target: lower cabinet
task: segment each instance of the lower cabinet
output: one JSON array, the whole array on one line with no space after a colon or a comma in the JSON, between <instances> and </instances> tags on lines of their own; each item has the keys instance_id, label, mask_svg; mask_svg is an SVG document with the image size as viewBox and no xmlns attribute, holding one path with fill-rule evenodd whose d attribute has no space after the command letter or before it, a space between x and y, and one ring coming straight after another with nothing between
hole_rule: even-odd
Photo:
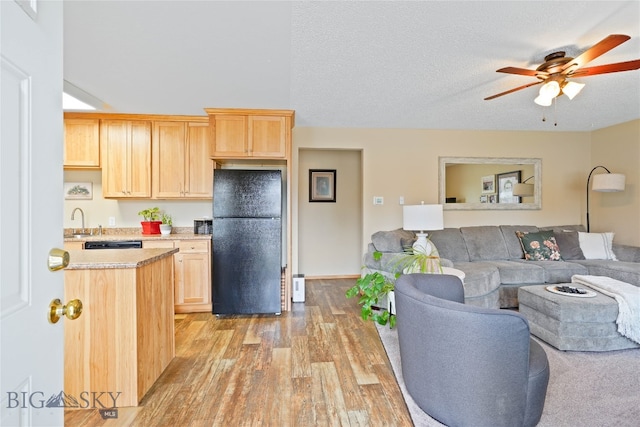
<instances>
[{"instance_id":1,"label":"lower cabinet","mask_svg":"<svg viewBox=\"0 0 640 427\"><path fill-rule=\"evenodd\" d=\"M212 308L211 291L211 240L167 240L143 240L143 248L179 248L179 252L174 255L175 307L175 313L211 312Z\"/></svg>"}]
</instances>

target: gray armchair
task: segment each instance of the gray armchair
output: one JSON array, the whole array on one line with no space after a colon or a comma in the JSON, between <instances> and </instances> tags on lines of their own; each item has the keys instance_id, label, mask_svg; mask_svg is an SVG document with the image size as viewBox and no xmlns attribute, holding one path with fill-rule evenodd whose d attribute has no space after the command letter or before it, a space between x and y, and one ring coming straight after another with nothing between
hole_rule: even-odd
<instances>
[{"instance_id":1,"label":"gray armchair","mask_svg":"<svg viewBox=\"0 0 640 427\"><path fill-rule=\"evenodd\" d=\"M541 419L549 376L549 367L545 350L531 338L527 320L517 312L465 305L463 287L459 278L451 275L407 274L399 277L395 286L397 326L403 377L408 391L420 408L432 417L448 426L510 426L535 426Z\"/></svg>"}]
</instances>

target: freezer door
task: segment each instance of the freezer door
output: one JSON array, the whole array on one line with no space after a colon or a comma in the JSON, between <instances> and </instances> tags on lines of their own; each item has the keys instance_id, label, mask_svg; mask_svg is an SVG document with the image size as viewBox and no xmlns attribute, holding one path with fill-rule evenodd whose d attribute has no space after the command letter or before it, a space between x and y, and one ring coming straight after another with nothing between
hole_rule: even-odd
<instances>
[{"instance_id":1,"label":"freezer door","mask_svg":"<svg viewBox=\"0 0 640 427\"><path fill-rule=\"evenodd\" d=\"M214 314L236 314L281 313L281 224L280 219L240 218L213 218L213 274L212 293Z\"/></svg>"},{"instance_id":2,"label":"freezer door","mask_svg":"<svg viewBox=\"0 0 640 427\"><path fill-rule=\"evenodd\" d=\"M214 169L213 217L245 218L254 217L281 217L282 195L282 179L280 170L249 170L227 169Z\"/></svg>"}]
</instances>

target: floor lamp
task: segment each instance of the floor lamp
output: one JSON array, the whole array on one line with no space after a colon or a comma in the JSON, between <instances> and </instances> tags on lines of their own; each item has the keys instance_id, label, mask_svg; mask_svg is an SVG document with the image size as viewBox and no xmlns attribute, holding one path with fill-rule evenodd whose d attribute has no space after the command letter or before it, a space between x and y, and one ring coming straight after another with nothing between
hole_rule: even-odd
<instances>
[{"instance_id":1,"label":"floor lamp","mask_svg":"<svg viewBox=\"0 0 640 427\"><path fill-rule=\"evenodd\" d=\"M625 187L625 175L612 173L605 167L600 165L593 168L588 176L587 185L587 205L586 218L587 232L590 232L589 208L589 183L593 173L596 169L601 168L605 169L607 173L599 174L593 176L593 181L592 190L600 192L616 192L623 191Z\"/></svg>"}]
</instances>

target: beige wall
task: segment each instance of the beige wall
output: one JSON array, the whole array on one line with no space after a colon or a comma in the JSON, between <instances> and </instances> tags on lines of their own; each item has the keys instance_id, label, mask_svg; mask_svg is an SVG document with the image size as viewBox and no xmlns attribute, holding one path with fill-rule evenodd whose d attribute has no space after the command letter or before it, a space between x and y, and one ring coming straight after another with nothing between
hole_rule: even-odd
<instances>
[{"instance_id":1,"label":"beige wall","mask_svg":"<svg viewBox=\"0 0 640 427\"><path fill-rule=\"evenodd\" d=\"M360 225L362 221L362 193L361 150L300 150L297 172L298 182L298 198L297 207L299 223L298 230L299 253L305 255L300 257L297 272L310 276L337 276L358 273L361 263L361 254L362 230ZM309 169L336 169L336 203L309 202Z\"/></svg>"},{"instance_id":2,"label":"beige wall","mask_svg":"<svg viewBox=\"0 0 640 427\"><path fill-rule=\"evenodd\" d=\"M614 193L601 193L590 191L590 217L591 231L596 232L612 231L616 232L614 241L620 243L640 246L640 119L626 123L592 132L591 157L591 168L600 165L604 166L613 173L621 173L626 175L626 187L624 192ZM607 172L600 168L593 174ZM586 200L586 176L584 194Z\"/></svg>"},{"instance_id":3,"label":"beige wall","mask_svg":"<svg viewBox=\"0 0 640 427\"><path fill-rule=\"evenodd\" d=\"M445 130L314 128L294 128L294 171L299 169L298 150L317 149L337 149L362 150L362 249L364 253L372 232L402 227L402 213L398 197L403 196L406 204L438 203L438 156L480 157L533 157L542 159L542 206L541 210L515 211L445 211L444 217L445 227L500 224L535 225L584 224L586 209L586 179L594 158L600 157L615 168L622 162L627 176L627 186L637 192L637 172L640 162L637 145L639 140L638 121L594 132L449 131ZM631 198L620 207L620 214L635 230L635 235L630 238L626 224L616 223L607 228L618 233L615 241L640 244L638 217L638 195L628 191L624 197ZM299 258L315 256L317 248L310 248L314 253L298 253L298 219L294 199L293 229L294 272ZM608 216L594 210L595 200L591 208L592 223L601 229L601 221ZM620 141L622 152L608 149L607 145L612 138ZM384 196L384 205L372 205L373 196ZM619 160L609 159L599 153L597 147ZM353 266L353 274L359 273L359 266ZM633 157L625 155L630 151L634 151ZM343 232L338 225L336 233ZM592 137L595 141L592 154Z\"/></svg>"},{"instance_id":4,"label":"beige wall","mask_svg":"<svg viewBox=\"0 0 640 427\"><path fill-rule=\"evenodd\" d=\"M100 171L64 171L64 182L93 182L93 200L64 200L64 228L80 228L80 214L75 215L75 220L71 220L71 213L75 207L80 207L85 213L85 227L96 228L100 225L109 229L108 222L109 217L114 217L116 221L116 227L140 227L141 217L136 214L141 210L150 207L157 206L173 216L173 225L177 227L193 227L193 219L212 215L212 201L148 200L126 200L106 199L102 198L102 179Z\"/></svg>"}]
</instances>

